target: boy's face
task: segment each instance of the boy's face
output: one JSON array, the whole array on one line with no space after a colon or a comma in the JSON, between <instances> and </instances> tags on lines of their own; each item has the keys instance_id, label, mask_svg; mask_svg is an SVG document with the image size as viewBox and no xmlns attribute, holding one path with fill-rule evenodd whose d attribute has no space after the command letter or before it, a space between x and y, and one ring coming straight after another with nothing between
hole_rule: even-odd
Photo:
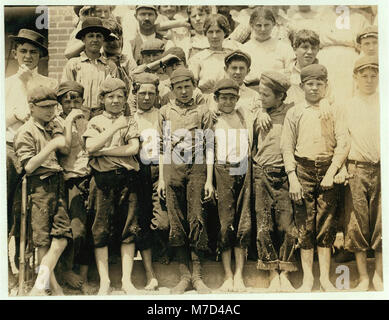
<instances>
[{"instance_id":1,"label":"boy's face","mask_svg":"<svg viewBox=\"0 0 389 320\"><path fill-rule=\"evenodd\" d=\"M181 81L177 83L173 84L173 90L172 90L177 100L183 103L187 103L188 102L192 99L194 90L195 88L192 82L193 81L189 79L187 80Z\"/></svg>"},{"instance_id":2,"label":"boy's face","mask_svg":"<svg viewBox=\"0 0 389 320\"><path fill-rule=\"evenodd\" d=\"M259 88L259 94L262 105L263 108L268 109L276 107L280 105L281 103L281 99L279 96L275 95L272 89L260 83Z\"/></svg>"},{"instance_id":3,"label":"boy's face","mask_svg":"<svg viewBox=\"0 0 389 320\"><path fill-rule=\"evenodd\" d=\"M138 107L142 110L146 111L151 109L154 105L157 97L156 93L156 89L155 85L151 84L141 84L141 85L137 93L137 99Z\"/></svg>"},{"instance_id":4,"label":"boy's face","mask_svg":"<svg viewBox=\"0 0 389 320\"><path fill-rule=\"evenodd\" d=\"M78 92L72 91L70 91L63 95L60 102L63 110L63 111L66 116L70 113L72 109L81 109L83 105L84 100L80 95Z\"/></svg>"},{"instance_id":5,"label":"boy's face","mask_svg":"<svg viewBox=\"0 0 389 320\"><path fill-rule=\"evenodd\" d=\"M272 31L274 26L274 23L270 20L268 20L263 17L258 17L254 23L253 23L252 27L255 34L255 38L260 41L264 41L269 39L271 36Z\"/></svg>"},{"instance_id":6,"label":"boy's face","mask_svg":"<svg viewBox=\"0 0 389 320\"><path fill-rule=\"evenodd\" d=\"M135 16L137 20L139 23L140 28L147 30L154 28L154 25L157 17L156 13L153 9L141 8L139 8Z\"/></svg>"},{"instance_id":7,"label":"boy's face","mask_svg":"<svg viewBox=\"0 0 389 320\"><path fill-rule=\"evenodd\" d=\"M41 124L50 122L54 117L55 115L55 110L56 104L55 104L48 106L38 106L34 104L30 104L31 112L32 117Z\"/></svg>"},{"instance_id":8,"label":"boy's face","mask_svg":"<svg viewBox=\"0 0 389 320\"><path fill-rule=\"evenodd\" d=\"M123 89L118 89L116 90L105 94L103 99L104 103L105 109L108 113L114 114L118 114L124 111L124 105L126 101L126 97L124 92Z\"/></svg>"},{"instance_id":9,"label":"boy's face","mask_svg":"<svg viewBox=\"0 0 389 320\"><path fill-rule=\"evenodd\" d=\"M358 88L361 92L362 93L366 95L370 95L375 93L378 85L379 78L377 69L370 68L366 68L356 73L358 74L354 75L354 76Z\"/></svg>"},{"instance_id":10,"label":"boy's face","mask_svg":"<svg viewBox=\"0 0 389 320\"><path fill-rule=\"evenodd\" d=\"M89 51L95 53L99 52L103 44L104 39L104 35L102 33L98 32L90 32L86 33L83 39L83 41L85 44L85 49Z\"/></svg>"},{"instance_id":11,"label":"boy's face","mask_svg":"<svg viewBox=\"0 0 389 320\"><path fill-rule=\"evenodd\" d=\"M237 95L230 93L222 93L217 96L219 97L215 96L215 101L217 102L219 110L225 113L231 113L235 108L236 104L239 99L239 95Z\"/></svg>"},{"instance_id":12,"label":"boy's face","mask_svg":"<svg viewBox=\"0 0 389 320\"><path fill-rule=\"evenodd\" d=\"M40 49L36 46L30 43L26 42L23 44L17 44L17 48L12 50L14 57L17 61L19 66L23 65L23 64L27 66L30 70L32 70L37 67L40 57Z\"/></svg>"},{"instance_id":13,"label":"boy's face","mask_svg":"<svg viewBox=\"0 0 389 320\"><path fill-rule=\"evenodd\" d=\"M234 80L240 85L242 85L244 80L247 75L249 71L246 62L238 60L235 60L231 62L230 63L226 69L226 73L228 74L229 78Z\"/></svg>"},{"instance_id":14,"label":"boy's face","mask_svg":"<svg viewBox=\"0 0 389 320\"><path fill-rule=\"evenodd\" d=\"M94 6L96 7L92 10L91 11L91 16L96 17L98 17L102 19L107 19L110 17L111 13L111 11L110 6Z\"/></svg>"},{"instance_id":15,"label":"boy's face","mask_svg":"<svg viewBox=\"0 0 389 320\"><path fill-rule=\"evenodd\" d=\"M310 43L308 41L300 44L298 48L295 49L295 53L298 63L300 65L300 69L313 63L315 60L319 50L319 46L314 46Z\"/></svg>"},{"instance_id":16,"label":"boy's face","mask_svg":"<svg viewBox=\"0 0 389 320\"><path fill-rule=\"evenodd\" d=\"M171 20L173 19L175 14L177 11L177 6L163 5L161 5L159 9L161 14L166 16Z\"/></svg>"},{"instance_id":17,"label":"boy's face","mask_svg":"<svg viewBox=\"0 0 389 320\"><path fill-rule=\"evenodd\" d=\"M170 78L170 76L174 70L175 70L180 67L184 67L185 66L183 62L184 61L178 60L180 61L177 61L167 66L166 65L165 72L167 74Z\"/></svg>"},{"instance_id":18,"label":"boy's face","mask_svg":"<svg viewBox=\"0 0 389 320\"><path fill-rule=\"evenodd\" d=\"M311 79L301 84L301 86L305 94L305 99L310 103L315 104L319 102L325 96L327 88L327 84L328 83L323 80L317 79Z\"/></svg>"},{"instance_id":19,"label":"boy's face","mask_svg":"<svg viewBox=\"0 0 389 320\"><path fill-rule=\"evenodd\" d=\"M191 13L189 19L190 23L195 31L202 34L205 21L207 15L206 15L205 11L201 10L198 8L193 8L191 11Z\"/></svg>"},{"instance_id":20,"label":"boy's face","mask_svg":"<svg viewBox=\"0 0 389 320\"><path fill-rule=\"evenodd\" d=\"M116 35L120 38L118 39L106 40L103 42L103 46L104 52L109 54L112 55L117 55L121 54L122 49L123 45L123 40L122 36L120 36Z\"/></svg>"},{"instance_id":21,"label":"boy's face","mask_svg":"<svg viewBox=\"0 0 389 320\"><path fill-rule=\"evenodd\" d=\"M151 63L161 58L161 57L163 53L162 51L144 51L146 52L142 52L142 62L146 64Z\"/></svg>"},{"instance_id":22,"label":"boy's face","mask_svg":"<svg viewBox=\"0 0 389 320\"><path fill-rule=\"evenodd\" d=\"M373 56L378 55L378 39L374 37L369 37L361 39L361 43L360 46L362 53L363 53L368 56Z\"/></svg>"}]
</instances>

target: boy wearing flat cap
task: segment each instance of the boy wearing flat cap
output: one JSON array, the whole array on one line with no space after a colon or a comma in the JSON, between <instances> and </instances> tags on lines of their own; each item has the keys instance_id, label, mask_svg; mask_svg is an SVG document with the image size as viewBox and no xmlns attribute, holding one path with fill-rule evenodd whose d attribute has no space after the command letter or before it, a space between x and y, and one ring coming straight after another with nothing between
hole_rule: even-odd
<instances>
[{"instance_id":1,"label":"boy wearing flat cap","mask_svg":"<svg viewBox=\"0 0 389 320\"><path fill-rule=\"evenodd\" d=\"M63 295L62 289L57 282L53 272L58 260L72 236L70 221L67 208L64 184L63 170L59 164L56 151L67 153L66 142L62 128L55 123L55 110L57 103L57 96L55 91L48 87L40 86L29 90L28 95L31 117L18 131L15 137L14 143L16 155L27 176L27 193L31 201L31 214L32 234L34 246L38 248L39 273L30 295L46 295L46 289L50 288L54 295Z\"/></svg>"},{"instance_id":2,"label":"boy wearing flat cap","mask_svg":"<svg viewBox=\"0 0 389 320\"><path fill-rule=\"evenodd\" d=\"M249 144L249 130L244 109L236 107L239 96L239 84L231 79L222 79L216 83L214 98L217 105L215 124L215 163L214 168L217 194L218 198L218 211L220 223L220 229L218 237L218 246L217 251L221 254L225 275L225 280L219 290L241 292L246 290L242 273L251 236L250 191L250 174L248 174ZM235 274L232 273L231 264L231 258L232 248L235 256Z\"/></svg>"},{"instance_id":3,"label":"boy wearing flat cap","mask_svg":"<svg viewBox=\"0 0 389 320\"><path fill-rule=\"evenodd\" d=\"M281 133L286 114L293 104L285 104L286 93L290 87L290 83L286 76L278 72L272 71L264 71L261 75L259 86L259 93L263 110L271 117L272 127L268 130L263 129L255 118L254 122L253 165L254 187L255 197L254 197L257 228L257 240L258 260L257 269L270 271L270 282L269 291L295 291L288 278L288 272L297 271L297 264L295 254L294 255L297 232L294 222L292 203L289 197L288 177L285 168L280 147Z\"/></svg>"},{"instance_id":4,"label":"boy wearing flat cap","mask_svg":"<svg viewBox=\"0 0 389 320\"><path fill-rule=\"evenodd\" d=\"M89 111L83 107L83 102L84 88L78 83L74 81L68 81L60 84L57 93L57 100L61 104L63 111L61 125L64 130L66 143L69 148L69 153L59 157L59 162L64 171L65 184L69 207L69 214L71 221L73 240L71 248L71 254L66 257L66 262L64 267L63 278L70 286L76 289L80 289L85 294L91 293L91 289L88 283L88 267L93 261L93 245L90 234L91 222L91 215L87 213L87 208L86 203L88 199L90 174L89 159L82 140L82 136L87 127ZM73 264L80 264L80 275L73 272Z\"/></svg>"},{"instance_id":5,"label":"boy wearing flat cap","mask_svg":"<svg viewBox=\"0 0 389 320\"><path fill-rule=\"evenodd\" d=\"M17 73L5 79L5 106L6 128L6 149L7 181L7 203L8 221L11 222L12 208L14 204L14 197L18 184L21 179L21 169L18 163L15 155L13 143L14 137L17 131L28 119L30 115L30 109L27 96L28 90L35 86L45 86L55 90L58 84L56 80L42 75L38 73L38 64L41 58L46 57L48 53L47 44L47 39L39 33L28 29L20 29L17 36L10 36L14 46L12 50L12 54L18 65L18 69ZM8 228L11 230L10 224Z\"/></svg>"},{"instance_id":6,"label":"boy wearing flat cap","mask_svg":"<svg viewBox=\"0 0 389 320\"><path fill-rule=\"evenodd\" d=\"M124 117L124 106L127 99L127 93L125 84L121 79L109 78L102 82L99 91L99 98L104 106L104 112L90 120L84 135L86 149L91 158L89 163L92 169L92 175L96 188L96 214L92 228L92 232L95 249L96 262L100 278L99 295L107 295L110 290L110 283L108 267L108 245L120 245L122 261L122 288L127 294L135 290L131 280L135 243L141 252L150 248L150 233L149 226L140 225L138 203L139 180L138 176L139 166L136 156L139 150L139 133L134 117ZM153 267L148 266L149 270Z\"/></svg>"},{"instance_id":7,"label":"boy wearing flat cap","mask_svg":"<svg viewBox=\"0 0 389 320\"><path fill-rule=\"evenodd\" d=\"M344 125L344 117L339 107L331 105L332 110L328 118L321 117L320 101L324 98L327 86L327 71L325 67L319 64L312 64L301 69L301 85L305 94L305 102L297 105L288 110L285 119L281 139L281 149L289 184L289 194L295 205L295 221L298 231L298 245L300 249L304 277L300 291L311 291L314 281L312 270L314 250L317 246L320 270L320 281L321 289L328 291L336 290L329 278L331 255L331 249L335 240L337 225L337 217L336 213L338 185L334 185L334 178L343 164L347 156L349 147L348 133Z\"/></svg>"},{"instance_id":8,"label":"boy wearing flat cap","mask_svg":"<svg viewBox=\"0 0 389 320\"><path fill-rule=\"evenodd\" d=\"M75 57L68 60L64 68L61 82L70 81L76 81L82 85L85 89L84 96L85 102L84 106L88 108L92 115L96 110L100 108L98 101L99 88L102 82L109 76L114 78L118 77L118 74L116 66L113 62L103 57L100 52L104 40L107 39L111 32L108 28L104 27L100 18L92 17L88 17L83 21L81 30L76 34L76 38L82 40L85 45L85 50L81 52L80 57Z\"/></svg>"},{"instance_id":9,"label":"boy wearing flat cap","mask_svg":"<svg viewBox=\"0 0 389 320\"><path fill-rule=\"evenodd\" d=\"M202 253L209 250L205 216L202 209L202 201L210 200L214 192L212 184L213 168L213 140L208 137L210 133L208 129L212 129L212 119L207 106L203 105L197 105L193 97L195 84L193 73L185 68L177 68L170 77L173 92L177 98L160 109L159 128L159 135L162 141L160 151L158 192L160 197L166 200L170 225L169 245L174 248L176 258L179 262L180 282L170 291L175 294L183 294L192 281L194 288L200 293L207 293L211 292L201 279L201 260ZM193 267L192 277L189 270L188 247L189 246ZM204 137L199 136L199 133L204 133Z\"/></svg>"},{"instance_id":10,"label":"boy wearing flat cap","mask_svg":"<svg viewBox=\"0 0 389 320\"><path fill-rule=\"evenodd\" d=\"M159 92L158 87L159 81L156 75L149 73L142 73L134 76L133 91L137 107L134 117L139 127L141 148L140 149L140 178L144 187L141 195L142 199L140 200L141 216L148 218L148 223L153 231L155 241L153 249L153 254L158 257L161 263L168 264L169 258L167 248L169 229L169 223L166 206L165 202L160 199L158 195L159 165L159 140L157 136L159 119L159 109L154 106L158 103Z\"/></svg>"},{"instance_id":11,"label":"boy wearing flat cap","mask_svg":"<svg viewBox=\"0 0 389 320\"><path fill-rule=\"evenodd\" d=\"M374 56L378 56L378 27L376 26L369 26L357 35L356 41L357 43L357 48L361 53L361 55Z\"/></svg>"},{"instance_id":12,"label":"boy wearing flat cap","mask_svg":"<svg viewBox=\"0 0 389 320\"><path fill-rule=\"evenodd\" d=\"M375 290L379 291L383 290L382 265L382 227L381 194L380 153L380 111L378 87L378 77L379 73L377 56L363 56L356 61L354 69L354 78L357 90L356 94L351 100L346 112L346 123L350 135L351 145L347 160L347 170L346 177L350 177L346 191L345 242L345 248L355 254L359 275L359 283L355 290L359 291L367 291L369 287L369 279L367 268L366 251L372 249L375 253L375 271L372 281Z\"/></svg>"}]
</instances>

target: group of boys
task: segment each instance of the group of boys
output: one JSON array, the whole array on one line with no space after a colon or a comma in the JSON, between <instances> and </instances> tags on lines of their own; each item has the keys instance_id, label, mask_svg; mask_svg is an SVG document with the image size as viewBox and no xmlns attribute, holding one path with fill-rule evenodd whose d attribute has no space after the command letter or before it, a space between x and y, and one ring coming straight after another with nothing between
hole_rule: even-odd
<instances>
[{"instance_id":1,"label":"group of boys","mask_svg":"<svg viewBox=\"0 0 389 320\"><path fill-rule=\"evenodd\" d=\"M319 259L321 288L326 291L336 290L330 280L331 251L338 231L338 192L341 185L346 185L344 227L345 249L355 253L360 280L356 290L367 291L369 287L366 252L371 249L375 251L375 271L372 281L375 290L382 290L382 277L379 106L378 93L378 58L374 55L363 55L355 62L354 77L356 92L347 106L337 106L329 94L327 69L315 61L320 42L315 32L304 30L296 33L293 42L296 57L287 73L270 70L262 73L258 92L245 86L244 80L250 69L252 57L238 49L225 57L225 78L217 82L212 95L202 95L178 47L163 53L163 42L155 39L143 42L139 52L161 52L150 60L142 59L132 73L113 60L121 51L100 53L105 42L118 41L118 48L123 46L120 33L106 27L101 19L90 17L85 19L75 37L83 42L84 48L79 57L72 57L65 66L61 84L37 74L38 58L47 55L46 38L31 30L21 29L13 39L16 45L13 53L19 64L18 73L6 80L7 166L8 211L16 215L13 199L22 177L26 175L34 245L37 249L39 270L31 295L64 294L54 270L62 255L66 281L87 294L92 292L88 282L88 269L95 257L100 283L98 294L105 295L111 291L108 250L120 248L122 263L122 290L130 295L135 289L131 277L136 249L140 251L146 272L146 290L157 290L158 280L153 269L151 248L157 238L164 250L171 249L178 263L180 281L170 292L182 295L191 285L200 293L212 293L202 279L202 265L209 248L209 233L217 232L217 253L221 257L226 276L220 291L245 291L243 269L254 230L259 270L269 270L270 291L295 291L287 273L299 270L296 253L300 252L303 277L301 292L311 291L314 283L313 266L315 248ZM220 228L208 225L208 214L215 214L210 205L215 199ZM373 29L359 36L359 42L378 35ZM73 271L74 264L81 265L79 278ZM232 250L235 257L235 273L231 272ZM9 230L17 219L9 214ZM165 99L160 99L161 89L167 90ZM156 70L162 65L168 74Z\"/></svg>"}]
</instances>

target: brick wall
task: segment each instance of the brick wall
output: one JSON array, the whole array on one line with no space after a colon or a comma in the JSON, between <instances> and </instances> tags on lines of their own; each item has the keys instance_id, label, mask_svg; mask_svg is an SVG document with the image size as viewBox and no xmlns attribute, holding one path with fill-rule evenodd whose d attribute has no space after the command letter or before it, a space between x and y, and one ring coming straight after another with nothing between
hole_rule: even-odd
<instances>
[{"instance_id":1,"label":"brick wall","mask_svg":"<svg viewBox=\"0 0 389 320\"><path fill-rule=\"evenodd\" d=\"M60 83L63 69L67 60L64 55L64 53L70 34L75 29L74 22L75 16L72 6L49 6L49 30L48 34L49 48L49 57L48 76L57 79Z\"/></svg>"}]
</instances>

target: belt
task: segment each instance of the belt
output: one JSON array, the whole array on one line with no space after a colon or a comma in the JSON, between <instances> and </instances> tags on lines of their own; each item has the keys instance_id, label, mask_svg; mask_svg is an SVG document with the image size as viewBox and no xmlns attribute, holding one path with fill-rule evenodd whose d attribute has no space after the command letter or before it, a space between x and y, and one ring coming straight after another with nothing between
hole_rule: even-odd
<instances>
[{"instance_id":1,"label":"belt","mask_svg":"<svg viewBox=\"0 0 389 320\"><path fill-rule=\"evenodd\" d=\"M314 167L319 167L328 166L331 164L332 160L332 158L324 160L311 160L306 158L302 158L297 156L295 156L296 161L305 166Z\"/></svg>"},{"instance_id":2,"label":"belt","mask_svg":"<svg viewBox=\"0 0 389 320\"><path fill-rule=\"evenodd\" d=\"M231 168L239 168L241 166L241 162L237 163L232 163L218 164L220 163L215 164L215 167Z\"/></svg>"},{"instance_id":3,"label":"belt","mask_svg":"<svg viewBox=\"0 0 389 320\"><path fill-rule=\"evenodd\" d=\"M255 164L253 165L254 169L260 169L268 173L272 172L270 173L286 174L285 169L285 167L269 166L263 166Z\"/></svg>"},{"instance_id":4,"label":"belt","mask_svg":"<svg viewBox=\"0 0 389 320\"><path fill-rule=\"evenodd\" d=\"M358 161L354 160L347 160L347 162L353 164L358 167L358 166L363 167L380 167L380 162L375 163L371 162Z\"/></svg>"},{"instance_id":5,"label":"belt","mask_svg":"<svg viewBox=\"0 0 389 320\"><path fill-rule=\"evenodd\" d=\"M127 174L128 172L128 170L124 168L118 168L120 169L111 170L110 172L116 175L120 175Z\"/></svg>"}]
</instances>

